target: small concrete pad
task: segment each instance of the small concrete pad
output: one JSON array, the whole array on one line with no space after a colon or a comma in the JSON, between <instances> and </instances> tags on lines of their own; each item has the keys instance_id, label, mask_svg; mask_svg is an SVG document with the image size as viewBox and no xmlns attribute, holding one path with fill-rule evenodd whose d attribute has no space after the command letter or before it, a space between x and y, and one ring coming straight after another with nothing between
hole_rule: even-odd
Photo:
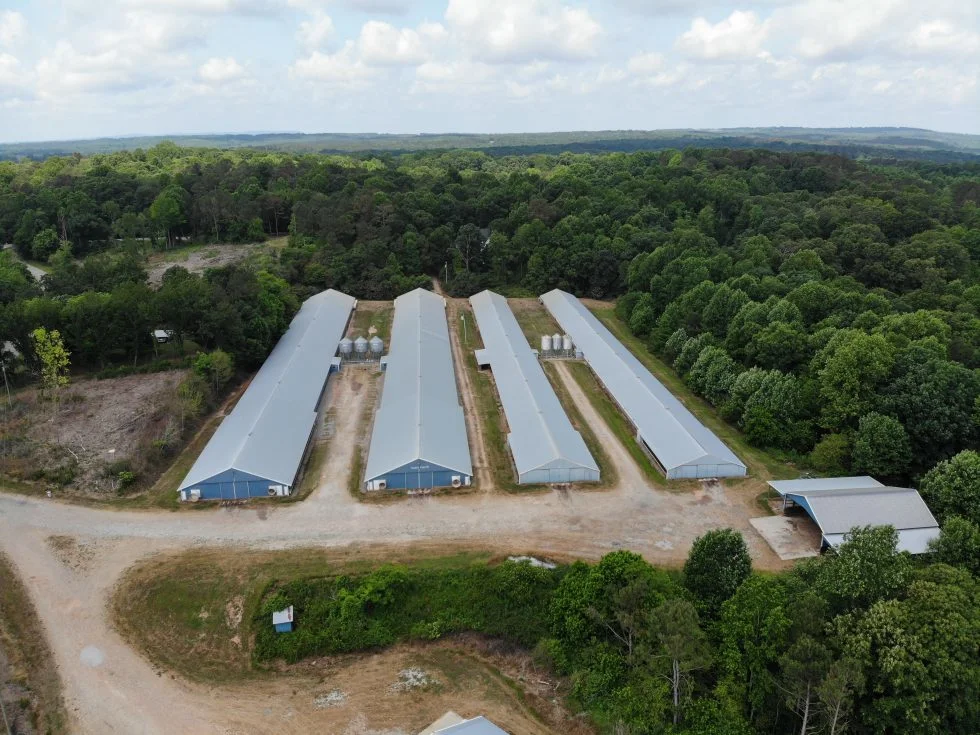
<instances>
[{"instance_id":1,"label":"small concrete pad","mask_svg":"<svg viewBox=\"0 0 980 735\"><path fill-rule=\"evenodd\" d=\"M777 515L750 519L750 523L782 560L791 560L819 555L821 544L820 532L816 525L806 516L792 516Z\"/></svg>"}]
</instances>

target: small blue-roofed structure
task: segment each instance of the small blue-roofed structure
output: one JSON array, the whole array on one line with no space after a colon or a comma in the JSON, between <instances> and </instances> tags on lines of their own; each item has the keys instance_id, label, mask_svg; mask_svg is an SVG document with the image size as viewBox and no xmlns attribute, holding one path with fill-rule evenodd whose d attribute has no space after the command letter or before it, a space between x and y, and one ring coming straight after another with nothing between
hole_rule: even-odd
<instances>
[{"instance_id":1,"label":"small blue-roofed structure","mask_svg":"<svg viewBox=\"0 0 980 735\"><path fill-rule=\"evenodd\" d=\"M179 487L180 500L239 499L251 497L284 496L291 494L315 433L319 407L329 376L341 363L335 356L357 302L354 298L334 290L328 290L307 299L231 413L225 418Z\"/></svg>"},{"instance_id":2,"label":"small blue-roofed structure","mask_svg":"<svg viewBox=\"0 0 980 735\"><path fill-rule=\"evenodd\" d=\"M294 621L294 609L292 605L282 610L273 612L272 618L274 628L277 633L284 633L293 631Z\"/></svg>"}]
</instances>

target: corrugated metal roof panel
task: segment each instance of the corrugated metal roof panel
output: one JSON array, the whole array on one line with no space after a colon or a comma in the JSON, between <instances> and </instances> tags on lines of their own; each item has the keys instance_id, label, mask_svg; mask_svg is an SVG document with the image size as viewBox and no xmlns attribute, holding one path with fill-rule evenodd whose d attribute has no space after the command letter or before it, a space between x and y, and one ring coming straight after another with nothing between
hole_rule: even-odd
<instances>
[{"instance_id":1,"label":"corrugated metal roof panel","mask_svg":"<svg viewBox=\"0 0 980 735\"><path fill-rule=\"evenodd\" d=\"M506 732L482 716L478 717L434 731L433 735L508 735Z\"/></svg>"},{"instance_id":2,"label":"corrugated metal roof panel","mask_svg":"<svg viewBox=\"0 0 980 735\"><path fill-rule=\"evenodd\" d=\"M547 466L552 468L579 467L599 472L599 468L578 431L574 429L504 297L490 291L484 291L469 298L486 348L481 351L483 360L489 360L510 429L509 442L519 474Z\"/></svg>"},{"instance_id":3,"label":"corrugated metal roof panel","mask_svg":"<svg viewBox=\"0 0 980 735\"><path fill-rule=\"evenodd\" d=\"M938 527L938 523L919 493L915 489L880 486L871 488L828 489L786 493L787 497L794 499L803 499L811 511L812 516L824 534L844 534L856 526L877 525L890 525L899 530Z\"/></svg>"},{"instance_id":4,"label":"corrugated metal roof panel","mask_svg":"<svg viewBox=\"0 0 980 735\"><path fill-rule=\"evenodd\" d=\"M235 469L285 485L292 485L298 471L316 416L317 403L329 374L331 363L356 303L354 298L334 290L329 290L308 298L231 413L223 421L184 479L180 489L189 488L230 469Z\"/></svg>"},{"instance_id":5,"label":"corrugated metal roof panel","mask_svg":"<svg viewBox=\"0 0 980 735\"><path fill-rule=\"evenodd\" d=\"M869 476L855 476L851 477L827 478L803 478L791 480L769 481L768 485L782 495L797 492L810 492L828 490L874 488L884 487L882 483Z\"/></svg>"},{"instance_id":6,"label":"corrugated metal roof panel","mask_svg":"<svg viewBox=\"0 0 980 735\"><path fill-rule=\"evenodd\" d=\"M365 476L369 481L419 459L472 477L472 466L467 439L465 420L456 385L455 373L443 298L422 288L395 298L395 309L381 401L374 423Z\"/></svg>"},{"instance_id":7,"label":"corrugated metal roof panel","mask_svg":"<svg viewBox=\"0 0 980 735\"><path fill-rule=\"evenodd\" d=\"M643 366L641 362L574 296L556 289L542 296L541 300L555 319L570 336L602 383L636 427L640 436L668 472L681 467L710 465L726 470L727 474L745 474L745 465L716 435L699 422L685 406Z\"/></svg>"}]
</instances>

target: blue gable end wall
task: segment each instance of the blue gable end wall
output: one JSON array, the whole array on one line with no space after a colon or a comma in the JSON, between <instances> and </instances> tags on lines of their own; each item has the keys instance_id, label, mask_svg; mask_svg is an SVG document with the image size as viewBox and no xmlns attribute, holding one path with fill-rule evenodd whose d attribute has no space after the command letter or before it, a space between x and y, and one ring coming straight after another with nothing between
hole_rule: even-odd
<instances>
[{"instance_id":1,"label":"blue gable end wall","mask_svg":"<svg viewBox=\"0 0 980 735\"><path fill-rule=\"evenodd\" d=\"M193 486L188 488L188 492L195 487L201 489L201 499L214 500L240 499L250 497L268 497L268 485L279 484L274 481L239 471L234 469L230 469Z\"/></svg>"},{"instance_id":2,"label":"blue gable end wall","mask_svg":"<svg viewBox=\"0 0 980 735\"><path fill-rule=\"evenodd\" d=\"M451 486L453 477L467 478L462 472L423 461L416 461L369 480L384 479L389 490L421 489Z\"/></svg>"}]
</instances>

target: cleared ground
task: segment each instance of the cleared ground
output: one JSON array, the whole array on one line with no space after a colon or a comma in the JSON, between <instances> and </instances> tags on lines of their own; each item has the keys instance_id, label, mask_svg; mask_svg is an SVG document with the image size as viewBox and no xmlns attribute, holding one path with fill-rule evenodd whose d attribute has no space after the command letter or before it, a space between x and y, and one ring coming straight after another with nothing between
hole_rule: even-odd
<instances>
[{"instance_id":1,"label":"cleared ground","mask_svg":"<svg viewBox=\"0 0 980 735\"><path fill-rule=\"evenodd\" d=\"M150 284L155 286L160 284L166 271L171 267L180 266L192 273L202 273L208 269L242 262L248 258L259 255L263 250L277 247L277 240L262 244L230 244L196 245L175 248L171 250L157 251L148 256L146 267Z\"/></svg>"},{"instance_id":2,"label":"cleared ground","mask_svg":"<svg viewBox=\"0 0 980 735\"><path fill-rule=\"evenodd\" d=\"M187 372L183 370L169 371L102 380L86 379L71 383L57 402L40 400L34 389L20 391L12 408L0 412L0 431L5 445L0 464L0 472L12 479L33 482L33 492L42 493L47 489L88 498L114 497L119 487L119 472L125 470L141 475L145 471L152 471L155 459L151 444L176 428L175 389Z\"/></svg>"}]
</instances>

